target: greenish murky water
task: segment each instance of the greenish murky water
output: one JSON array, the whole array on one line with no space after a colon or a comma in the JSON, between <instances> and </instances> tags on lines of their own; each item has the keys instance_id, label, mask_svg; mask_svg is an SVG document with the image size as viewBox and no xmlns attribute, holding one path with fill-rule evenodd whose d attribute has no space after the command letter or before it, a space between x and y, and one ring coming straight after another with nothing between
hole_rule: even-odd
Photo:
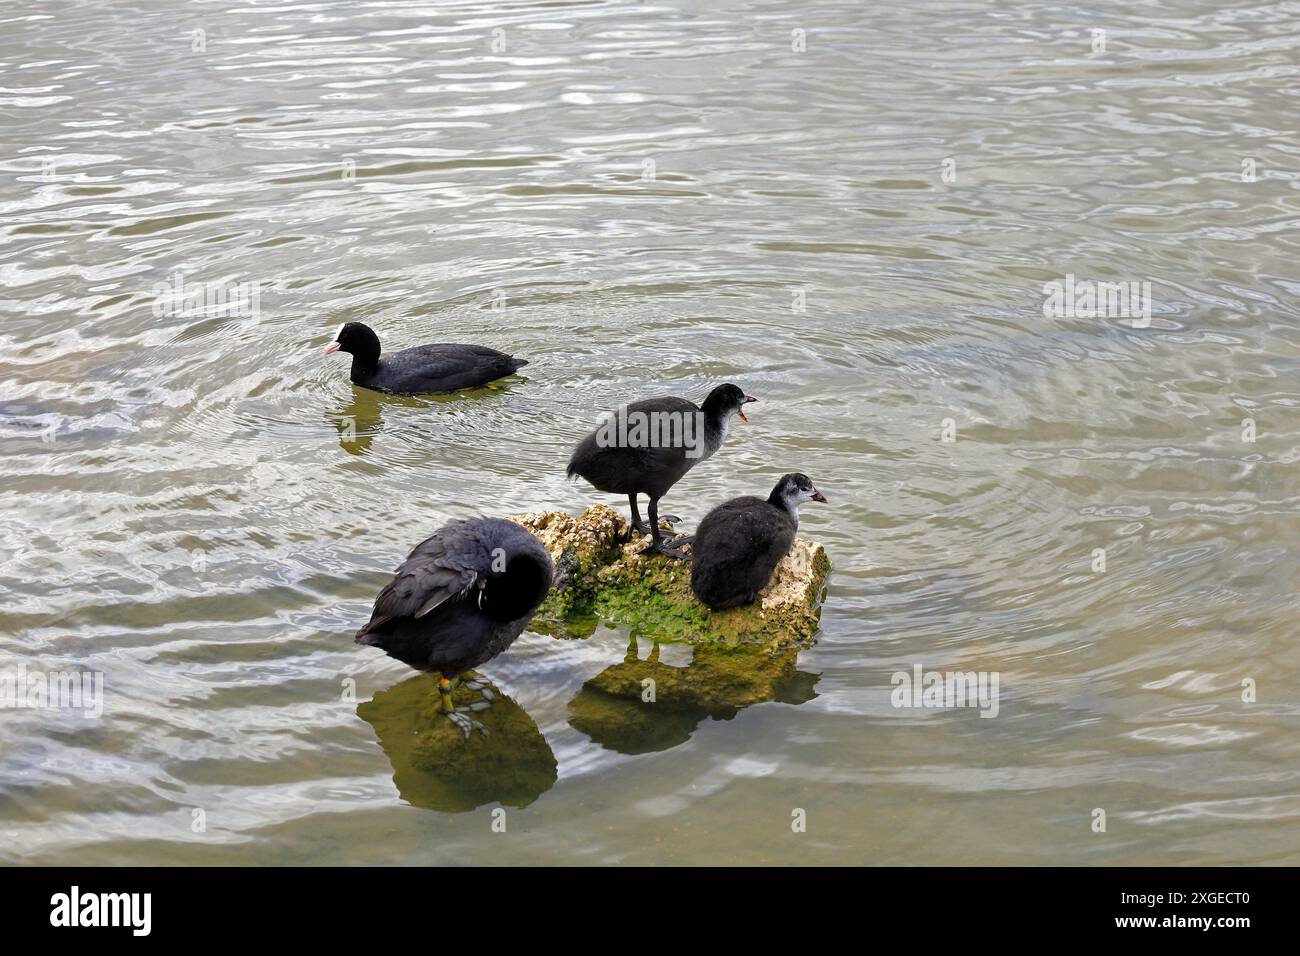
<instances>
[{"instance_id":1,"label":"greenish murky water","mask_svg":"<svg viewBox=\"0 0 1300 956\"><path fill-rule=\"evenodd\" d=\"M0 859L32 863L1294 863L1300 860L1300 642L1296 642L1300 352L1296 3L1041 3L516 2L18 3L0 9L0 672L102 674L102 716L47 708L0 710ZM804 509L802 533L825 543L836 565L817 646L741 687L686 645L653 646L606 627L579 641L530 633L483 671L499 693L501 733L452 779L423 746L431 683L351 639L384 579L410 546L450 517L619 502L564 480L567 451L603 408L655 392L698 397L727 379L762 398L751 419L664 500L690 526L722 497L766 491L782 471L805 470L832 501ZM321 348L345 319L371 323L390 346L470 340L531 358L525 375L500 388L449 399L393 399L357 392ZM891 675L915 668L998 675L998 711L893 707ZM1044 314L1045 283L1134 282L1144 315ZM682 694L653 713L609 691L649 674ZM226 296L203 312L169 299L178 286Z\"/></svg>"}]
</instances>

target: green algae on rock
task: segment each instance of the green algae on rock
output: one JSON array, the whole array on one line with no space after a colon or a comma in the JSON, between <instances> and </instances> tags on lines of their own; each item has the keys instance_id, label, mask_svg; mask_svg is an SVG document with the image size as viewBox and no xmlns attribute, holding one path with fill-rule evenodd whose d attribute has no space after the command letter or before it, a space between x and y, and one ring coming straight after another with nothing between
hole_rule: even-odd
<instances>
[{"instance_id":1,"label":"green algae on rock","mask_svg":"<svg viewBox=\"0 0 1300 956\"><path fill-rule=\"evenodd\" d=\"M533 627L549 622L557 624L586 614L589 618L598 570L617 560L621 552L620 542L626 537L627 525L613 509L599 504L576 517L560 512L537 512L511 518L536 535L550 553L554 564L553 586L546 599L536 612ZM594 617L585 635L594 629Z\"/></svg>"},{"instance_id":2,"label":"green algae on rock","mask_svg":"<svg viewBox=\"0 0 1300 956\"><path fill-rule=\"evenodd\" d=\"M773 651L810 645L816 631L831 565L825 549L819 544L798 538L753 605L714 613L697 600L689 586L690 564L643 553L647 540L639 535L628 542L628 523L612 508L600 503L576 517L560 512L535 512L512 518L535 534L549 550L556 566L554 587L535 616L533 628L560 635L571 633L567 622L600 620L631 628L634 633L666 640L764 646Z\"/></svg>"}]
</instances>

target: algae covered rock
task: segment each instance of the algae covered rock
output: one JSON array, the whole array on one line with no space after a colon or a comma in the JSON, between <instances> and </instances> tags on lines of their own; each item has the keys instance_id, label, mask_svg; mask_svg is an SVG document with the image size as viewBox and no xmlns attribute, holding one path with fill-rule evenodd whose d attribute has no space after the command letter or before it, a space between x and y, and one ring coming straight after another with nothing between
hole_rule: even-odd
<instances>
[{"instance_id":1,"label":"algae covered rock","mask_svg":"<svg viewBox=\"0 0 1300 956\"><path fill-rule=\"evenodd\" d=\"M629 523L607 505L595 505L577 517L560 512L531 513L513 518L543 541L556 564L555 584L535 617L534 628L553 632L574 626L570 633L590 632L595 620L631 627L633 633L684 641L761 645L772 651L810 645L815 634L831 565L822 545L802 539L797 540L753 605L720 612L709 611L689 589L690 563L642 553L648 541L640 535L628 540Z\"/></svg>"},{"instance_id":2,"label":"algae covered rock","mask_svg":"<svg viewBox=\"0 0 1300 956\"><path fill-rule=\"evenodd\" d=\"M596 571L618 559L621 552L621 542L626 538L627 524L612 508L601 505L589 509L577 518L562 512L537 512L513 518L534 534L550 552L555 567L552 590L534 616L539 621L561 622L580 612L593 598Z\"/></svg>"}]
</instances>

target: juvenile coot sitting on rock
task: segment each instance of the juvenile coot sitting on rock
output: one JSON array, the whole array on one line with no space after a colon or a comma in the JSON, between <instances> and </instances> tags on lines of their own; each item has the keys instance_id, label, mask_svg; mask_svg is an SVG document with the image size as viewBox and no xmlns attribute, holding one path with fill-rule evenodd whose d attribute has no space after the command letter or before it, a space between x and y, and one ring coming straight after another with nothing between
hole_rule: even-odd
<instances>
[{"instance_id":1,"label":"juvenile coot sitting on rock","mask_svg":"<svg viewBox=\"0 0 1300 956\"><path fill-rule=\"evenodd\" d=\"M756 401L732 383L714 387L701 406L680 397L661 397L634 402L615 411L607 421L579 442L566 469L569 476L582 476L599 491L628 495L633 529L653 537L652 550L670 557L684 559L688 556L663 540L659 527L658 500L695 465L714 454L726 438L731 415L738 414L747 422L742 405ZM649 526L642 522L637 503L638 493L648 496ZM665 515L665 520L676 522L677 518Z\"/></svg>"},{"instance_id":2,"label":"juvenile coot sitting on rock","mask_svg":"<svg viewBox=\"0 0 1300 956\"><path fill-rule=\"evenodd\" d=\"M417 545L376 600L370 622L356 634L356 643L375 646L417 670L440 673L439 690L443 711L468 734L474 722L452 705L453 681L504 651L523 631L532 614L545 597L551 585L553 570L549 553L533 534L511 521L492 517L450 521L426 540Z\"/></svg>"},{"instance_id":3,"label":"juvenile coot sitting on rock","mask_svg":"<svg viewBox=\"0 0 1300 956\"><path fill-rule=\"evenodd\" d=\"M327 356L340 351L352 354L351 381L356 385L382 392L396 394L420 394L446 392L482 386L512 373L529 362L484 346L460 344L431 344L406 349L380 360L381 348L379 338L371 328L359 322L349 322L340 327L334 341L323 350Z\"/></svg>"},{"instance_id":4,"label":"juvenile coot sitting on rock","mask_svg":"<svg viewBox=\"0 0 1300 956\"><path fill-rule=\"evenodd\" d=\"M807 501L827 501L807 476L791 472L780 479L766 500L751 496L742 496L725 502L708 513L696 529L692 550L691 588L701 601L715 611L751 604L760 590L768 584L777 566L789 551L795 539L798 525L798 504Z\"/></svg>"}]
</instances>

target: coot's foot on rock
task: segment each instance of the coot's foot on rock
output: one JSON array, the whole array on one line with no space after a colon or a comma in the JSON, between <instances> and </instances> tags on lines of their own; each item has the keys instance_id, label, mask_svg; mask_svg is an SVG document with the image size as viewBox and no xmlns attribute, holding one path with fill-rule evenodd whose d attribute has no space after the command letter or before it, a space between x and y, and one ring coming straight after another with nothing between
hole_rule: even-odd
<instances>
[{"instance_id":1,"label":"coot's foot on rock","mask_svg":"<svg viewBox=\"0 0 1300 956\"><path fill-rule=\"evenodd\" d=\"M639 518L630 523L629 542L631 539L631 532L634 531L643 535L649 536L653 535L653 529L649 524ZM660 516L660 521L673 525L681 521L679 517L671 515Z\"/></svg>"},{"instance_id":2,"label":"coot's foot on rock","mask_svg":"<svg viewBox=\"0 0 1300 956\"><path fill-rule=\"evenodd\" d=\"M645 522L640 515L636 499L636 494L630 494L629 498L631 515L629 535L628 541L631 541L631 532L636 531L643 535L654 535L654 510L652 509L652 519L650 523ZM682 519L674 515L663 515L657 519L674 525Z\"/></svg>"},{"instance_id":3,"label":"coot's foot on rock","mask_svg":"<svg viewBox=\"0 0 1300 956\"><path fill-rule=\"evenodd\" d=\"M643 553L648 554L653 553L680 560L690 561L691 557L688 553L677 550L671 546L674 542L666 542L661 539L655 539L650 546L645 549Z\"/></svg>"}]
</instances>

